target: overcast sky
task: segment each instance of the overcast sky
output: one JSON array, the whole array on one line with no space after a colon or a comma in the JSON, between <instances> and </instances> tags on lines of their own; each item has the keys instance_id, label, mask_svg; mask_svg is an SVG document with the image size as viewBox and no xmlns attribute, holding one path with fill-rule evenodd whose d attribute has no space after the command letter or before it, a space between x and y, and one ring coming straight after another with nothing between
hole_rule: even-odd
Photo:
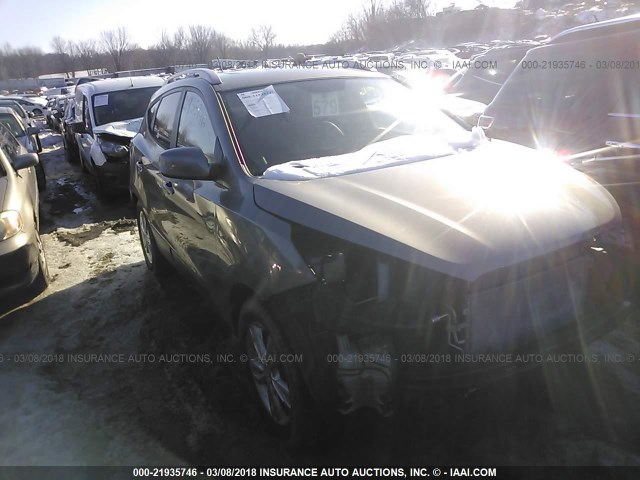
<instances>
[{"instance_id":1,"label":"overcast sky","mask_svg":"<svg viewBox=\"0 0 640 480\"><path fill-rule=\"evenodd\" d=\"M40 0L0 0L0 45L9 42L13 47L36 46L50 52L50 39L56 35L75 41L99 37L99 32L125 25L134 41L143 47L147 47L157 42L163 29L173 33L179 26L198 24L210 26L236 40L248 38L251 28L263 24L272 25L277 35L276 43L301 44L324 43L338 30L349 14L360 10L364 0L243 0L65 0L52 2ZM516 0L484 0L485 5L512 7ZM460 0L455 3L463 8L474 8L479 0ZM452 2L445 0L431 0L440 9Z\"/></svg>"}]
</instances>

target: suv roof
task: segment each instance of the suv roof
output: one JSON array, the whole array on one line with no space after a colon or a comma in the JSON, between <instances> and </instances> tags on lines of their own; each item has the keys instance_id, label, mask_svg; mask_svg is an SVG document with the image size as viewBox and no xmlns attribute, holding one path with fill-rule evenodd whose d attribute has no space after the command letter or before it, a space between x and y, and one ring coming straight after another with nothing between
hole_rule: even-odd
<instances>
[{"instance_id":1,"label":"suv roof","mask_svg":"<svg viewBox=\"0 0 640 480\"><path fill-rule=\"evenodd\" d=\"M344 68L311 68L302 66L301 67L265 69L258 68L217 71L206 69L197 69L181 72L169 78L168 83L194 77L202 78L212 84L219 91L225 91L264 85L295 81L329 78L372 77L389 78L385 75L360 69Z\"/></svg>"},{"instance_id":2,"label":"suv roof","mask_svg":"<svg viewBox=\"0 0 640 480\"><path fill-rule=\"evenodd\" d=\"M10 114L14 116L16 116L15 112L13 108L4 106L0 106L0 114Z\"/></svg>"},{"instance_id":3,"label":"suv roof","mask_svg":"<svg viewBox=\"0 0 640 480\"><path fill-rule=\"evenodd\" d=\"M597 37L613 34L625 33L636 30L640 30L640 14L636 14L615 19L583 25L571 28L556 35L551 39L549 43L558 43Z\"/></svg>"},{"instance_id":4,"label":"suv roof","mask_svg":"<svg viewBox=\"0 0 640 480\"><path fill-rule=\"evenodd\" d=\"M85 83L77 87L77 90L84 92L91 97L92 95L135 88L155 87L163 85L163 80L156 77L123 77L125 78L108 79Z\"/></svg>"}]
</instances>

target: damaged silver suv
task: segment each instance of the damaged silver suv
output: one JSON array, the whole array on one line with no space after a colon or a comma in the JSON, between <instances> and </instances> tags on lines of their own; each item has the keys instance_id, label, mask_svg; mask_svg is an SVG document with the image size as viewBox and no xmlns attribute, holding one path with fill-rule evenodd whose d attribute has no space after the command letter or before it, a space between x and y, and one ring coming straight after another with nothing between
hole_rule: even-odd
<instances>
[{"instance_id":1,"label":"damaged silver suv","mask_svg":"<svg viewBox=\"0 0 640 480\"><path fill-rule=\"evenodd\" d=\"M574 342L584 342L608 329L629 310L629 283L622 267L625 249L617 243L621 212L610 194L593 180L558 161L521 146L486 138L481 129L466 130L390 78L366 71L313 69L255 70L237 71L192 70L173 77L152 98L140 130L131 143L131 194L137 205L140 239L148 268L159 275L171 272L169 264L188 274L216 302L242 340L248 360L246 366L258 401L272 426L291 443L299 442L328 411L348 413L366 406L389 414L397 389L425 386L435 381L458 385L482 381L496 373L495 365L482 369L456 359L461 355L541 351ZM429 355L441 355L442 362L421 361Z\"/></svg>"}]
</instances>

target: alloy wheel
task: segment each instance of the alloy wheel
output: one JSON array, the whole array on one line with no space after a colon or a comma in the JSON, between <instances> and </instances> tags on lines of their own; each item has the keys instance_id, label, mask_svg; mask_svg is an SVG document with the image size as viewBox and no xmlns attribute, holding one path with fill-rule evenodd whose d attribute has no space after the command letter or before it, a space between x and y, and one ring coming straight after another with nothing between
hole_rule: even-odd
<instances>
[{"instance_id":1,"label":"alloy wheel","mask_svg":"<svg viewBox=\"0 0 640 480\"><path fill-rule=\"evenodd\" d=\"M271 336L263 324L259 322L253 322L249 327L245 338L250 371L259 397L264 407L274 422L280 425L287 425L291 420L292 405L289 384L283 372L283 368L279 361L279 354L276 350Z\"/></svg>"},{"instance_id":2,"label":"alloy wheel","mask_svg":"<svg viewBox=\"0 0 640 480\"><path fill-rule=\"evenodd\" d=\"M140 237L143 249L148 262L151 266L153 263L153 252L151 236L150 228L145 214L143 210L140 210L138 220L140 233Z\"/></svg>"}]
</instances>

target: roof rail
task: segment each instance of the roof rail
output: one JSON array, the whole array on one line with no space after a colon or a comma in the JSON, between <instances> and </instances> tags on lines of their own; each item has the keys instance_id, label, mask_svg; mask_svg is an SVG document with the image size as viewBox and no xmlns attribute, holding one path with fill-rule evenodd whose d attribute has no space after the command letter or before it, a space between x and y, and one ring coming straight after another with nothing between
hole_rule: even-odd
<instances>
[{"instance_id":1,"label":"roof rail","mask_svg":"<svg viewBox=\"0 0 640 480\"><path fill-rule=\"evenodd\" d=\"M195 69L190 69L179 72L167 78L166 83L171 83L175 81L184 79L189 78L201 78L207 81L213 85L221 84L221 81L217 74L212 70L205 68L193 68Z\"/></svg>"},{"instance_id":2,"label":"roof rail","mask_svg":"<svg viewBox=\"0 0 640 480\"><path fill-rule=\"evenodd\" d=\"M578 26L565 30L557 34L550 39L549 43L558 43L579 40L612 34L620 34L629 32L640 29L640 14L636 14Z\"/></svg>"}]
</instances>

